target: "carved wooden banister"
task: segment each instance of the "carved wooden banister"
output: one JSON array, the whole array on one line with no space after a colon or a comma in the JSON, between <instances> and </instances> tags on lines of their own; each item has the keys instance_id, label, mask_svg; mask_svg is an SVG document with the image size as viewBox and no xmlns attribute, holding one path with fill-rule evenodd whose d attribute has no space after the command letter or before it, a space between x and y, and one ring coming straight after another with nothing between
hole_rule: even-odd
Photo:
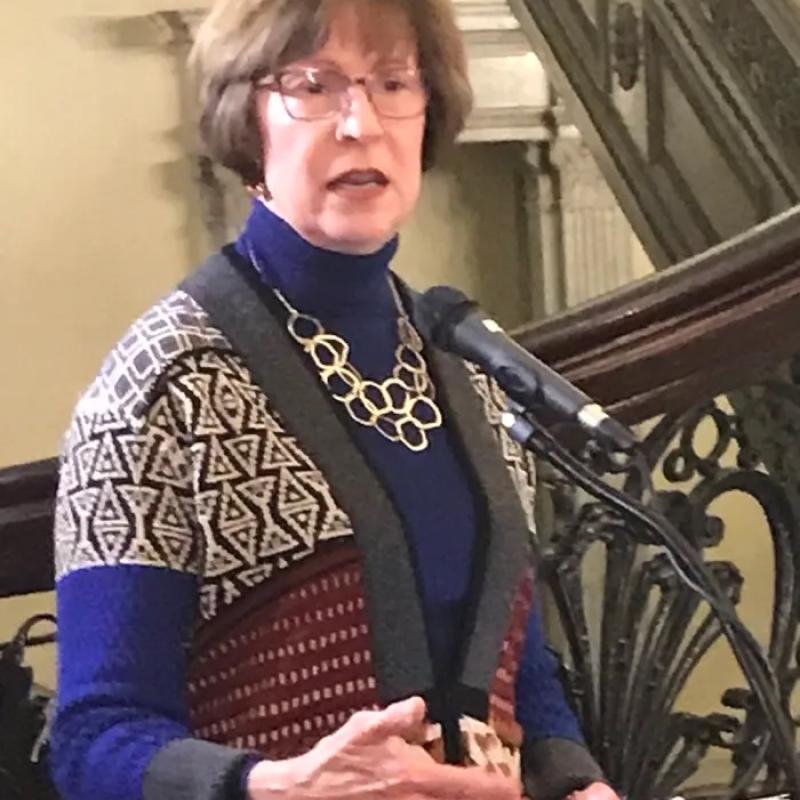
<instances>
[{"instance_id":1,"label":"carved wooden banister","mask_svg":"<svg viewBox=\"0 0 800 800\"><path fill-rule=\"evenodd\" d=\"M520 341L631 423L663 412L680 410L703 398L739 386L762 370L769 369L800 350L800 206L743 235L679 265L520 331ZM0 597L44 590L52 586L52 501L56 478L55 459L0 470Z\"/></svg>"},{"instance_id":2,"label":"carved wooden banister","mask_svg":"<svg viewBox=\"0 0 800 800\"><path fill-rule=\"evenodd\" d=\"M800 206L740 236L658 274L518 331L519 341L629 423L640 421L668 411L680 411L703 399L735 388L800 351Z\"/></svg>"}]
</instances>

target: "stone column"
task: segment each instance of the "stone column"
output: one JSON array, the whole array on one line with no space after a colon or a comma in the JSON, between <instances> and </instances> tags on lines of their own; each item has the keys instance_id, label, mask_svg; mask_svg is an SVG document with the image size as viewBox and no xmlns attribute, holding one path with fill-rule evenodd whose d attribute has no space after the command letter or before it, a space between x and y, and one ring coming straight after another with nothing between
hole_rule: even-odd
<instances>
[{"instance_id":1,"label":"stone column","mask_svg":"<svg viewBox=\"0 0 800 800\"><path fill-rule=\"evenodd\" d=\"M533 258L533 284L538 295L534 300L537 316L548 315L591 299L632 281L649 271L641 262L641 251L633 231L588 149L573 126L560 126L554 138L530 144L527 159L536 180L535 202L531 203L538 239L533 248L540 258Z\"/></svg>"},{"instance_id":2,"label":"stone column","mask_svg":"<svg viewBox=\"0 0 800 800\"><path fill-rule=\"evenodd\" d=\"M550 151L551 163L558 173L563 239L564 298L568 307L590 299L635 280L634 250L635 236L629 223L588 149L574 129L567 127L561 130Z\"/></svg>"},{"instance_id":3,"label":"stone column","mask_svg":"<svg viewBox=\"0 0 800 800\"><path fill-rule=\"evenodd\" d=\"M558 177L550 162L550 148L548 139L530 143L525 157L529 168L526 184L526 213L529 226L529 261L532 272L530 284L532 292L530 303L534 319L540 319L554 314L566 307L564 279L564 263L562 217Z\"/></svg>"}]
</instances>

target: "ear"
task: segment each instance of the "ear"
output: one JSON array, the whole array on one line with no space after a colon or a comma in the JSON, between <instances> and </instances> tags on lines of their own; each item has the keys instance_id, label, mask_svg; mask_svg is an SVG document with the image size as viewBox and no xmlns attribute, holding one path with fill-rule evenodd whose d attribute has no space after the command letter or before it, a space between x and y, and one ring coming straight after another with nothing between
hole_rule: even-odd
<instances>
[{"instance_id":1,"label":"ear","mask_svg":"<svg viewBox=\"0 0 800 800\"><path fill-rule=\"evenodd\" d=\"M272 196L267 187L265 181L262 181L254 185L250 184L246 184L246 188L249 194L254 198L266 200L270 200Z\"/></svg>"}]
</instances>

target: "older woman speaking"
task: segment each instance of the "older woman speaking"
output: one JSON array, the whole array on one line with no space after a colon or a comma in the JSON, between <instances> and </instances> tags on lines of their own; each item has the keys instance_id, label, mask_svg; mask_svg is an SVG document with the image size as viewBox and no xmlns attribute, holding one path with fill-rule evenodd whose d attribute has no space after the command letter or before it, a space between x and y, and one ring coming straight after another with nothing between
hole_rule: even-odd
<instances>
[{"instance_id":1,"label":"older woman speaking","mask_svg":"<svg viewBox=\"0 0 800 800\"><path fill-rule=\"evenodd\" d=\"M389 271L399 228L416 207L423 170L460 131L471 102L464 56L449 0L220 0L198 33L193 59L201 90L203 136L218 161L236 171L257 196L242 235L138 320L115 348L78 406L63 455L56 524L60 657L59 704L52 737L52 773L65 800L309 800L503 798L615 798L585 747L546 648L534 597L530 547L533 487L532 465L498 425L504 399L487 377L425 344L414 327L412 293Z\"/></svg>"}]
</instances>

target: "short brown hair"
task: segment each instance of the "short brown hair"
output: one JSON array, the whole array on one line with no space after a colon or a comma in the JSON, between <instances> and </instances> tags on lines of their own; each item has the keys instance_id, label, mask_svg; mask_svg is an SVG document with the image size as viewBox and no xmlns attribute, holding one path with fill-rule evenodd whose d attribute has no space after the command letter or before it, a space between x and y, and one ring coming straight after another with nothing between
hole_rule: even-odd
<instances>
[{"instance_id":1,"label":"short brown hair","mask_svg":"<svg viewBox=\"0 0 800 800\"><path fill-rule=\"evenodd\" d=\"M406 15L416 35L420 65L429 94L429 100L422 158L423 168L429 168L442 148L453 143L463 128L472 104L472 94L467 75L466 59L451 0L217 0L198 31L189 61L197 81L201 106L200 131L209 152L218 161L238 174L247 185L255 186L263 180L261 137L255 113L254 83L257 78L275 73L293 61L310 55L324 45L335 5L344 2L357 2L399 9Z\"/></svg>"}]
</instances>

